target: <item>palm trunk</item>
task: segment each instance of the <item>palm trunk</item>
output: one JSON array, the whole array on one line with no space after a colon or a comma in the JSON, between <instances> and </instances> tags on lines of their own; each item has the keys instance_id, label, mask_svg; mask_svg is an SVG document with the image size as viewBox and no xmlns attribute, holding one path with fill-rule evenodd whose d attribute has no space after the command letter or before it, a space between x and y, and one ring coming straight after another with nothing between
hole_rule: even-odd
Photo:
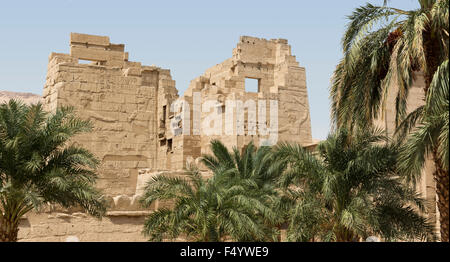
<instances>
[{"instance_id":1,"label":"palm trunk","mask_svg":"<svg viewBox=\"0 0 450 262\"><path fill-rule=\"evenodd\" d=\"M281 225L276 225L277 230L278 228L279 234L277 236L277 242L281 242L282 241L281 232L282 228Z\"/></svg>"},{"instance_id":2,"label":"palm trunk","mask_svg":"<svg viewBox=\"0 0 450 262\"><path fill-rule=\"evenodd\" d=\"M441 241L445 242L449 242L449 176L448 171L445 171L439 161L434 158L435 165L436 169L434 175L436 182L436 191L438 198L437 204L440 215L440 225Z\"/></svg>"},{"instance_id":3,"label":"palm trunk","mask_svg":"<svg viewBox=\"0 0 450 262\"><path fill-rule=\"evenodd\" d=\"M435 167L435 171L433 176L436 181L436 193L438 196L437 204L440 215L440 223L441 241L449 242L449 172L444 170L437 156L437 148L433 148L433 156ZM424 92L426 97L435 72L440 64L440 52L441 50L439 42L440 40L433 37L431 28L427 28L423 33L424 49L427 69L424 76L425 84Z\"/></svg>"},{"instance_id":4,"label":"palm trunk","mask_svg":"<svg viewBox=\"0 0 450 262\"><path fill-rule=\"evenodd\" d=\"M425 85L424 92L426 96L429 88L433 78L434 74L439 66L441 61L440 56L441 48L439 44L440 40L433 37L431 28L427 28L423 33L423 44L426 63L426 69L424 77Z\"/></svg>"},{"instance_id":5,"label":"palm trunk","mask_svg":"<svg viewBox=\"0 0 450 262\"><path fill-rule=\"evenodd\" d=\"M18 232L19 230L18 223L13 221L15 220L11 218L6 218L1 215L0 216L0 242L17 242Z\"/></svg>"},{"instance_id":6,"label":"palm trunk","mask_svg":"<svg viewBox=\"0 0 450 262\"><path fill-rule=\"evenodd\" d=\"M336 235L337 237L336 241L339 242L353 242L354 234L350 231L344 228L341 228Z\"/></svg>"}]
</instances>

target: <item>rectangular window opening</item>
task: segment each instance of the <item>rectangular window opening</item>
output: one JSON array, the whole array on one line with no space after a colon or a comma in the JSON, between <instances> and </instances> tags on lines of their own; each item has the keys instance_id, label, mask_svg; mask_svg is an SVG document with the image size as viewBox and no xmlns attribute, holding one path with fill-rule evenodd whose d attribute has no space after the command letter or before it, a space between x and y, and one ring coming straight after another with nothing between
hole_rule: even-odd
<instances>
[{"instance_id":1,"label":"rectangular window opening","mask_svg":"<svg viewBox=\"0 0 450 262\"><path fill-rule=\"evenodd\" d=\"M225 112L225 105L221 104L216 107L217 113L218 114L224 114Z\"/></svg>"},{"instance_id":2,"label":"rectangular window opening","mask_svg":"<svg viewBox=\"0 0 450 262\"><path fill-rule=\"evenodd\" d=\"M166 122L167 110L167 106L165 105L163 106L162 119L162 125L165 126Z\"/></svg>"},{"instance_id":3,"label":"rectangular window opening","mask_svg":"<svg viewBox=\"0 0 450 262\"><path fill-rule=\"evenodd\" d=\"M99 64L99 62L90 60L78 59L78 64L82 64L95 65Z\"/></svg>"},{"instance_id":4,"label":"rectangular window opening","mask_svg":"<svg viewBox=\"0 0 450 262\"><path fill-rule=\"evenodd\" d=\"M250 78L245 78L245 92L258 93L259 91L260 79Z\"/></svg>"},{"instance_id":5,"label":"rectangular window opening","mask_svg":"<svg viewBox=\"0 0 450 262\"><path fill-rule=\"evenodd\" d=\"M167 152L172 152L172 139L168 139L167 142Z\"/></svg>"}]
</instances>

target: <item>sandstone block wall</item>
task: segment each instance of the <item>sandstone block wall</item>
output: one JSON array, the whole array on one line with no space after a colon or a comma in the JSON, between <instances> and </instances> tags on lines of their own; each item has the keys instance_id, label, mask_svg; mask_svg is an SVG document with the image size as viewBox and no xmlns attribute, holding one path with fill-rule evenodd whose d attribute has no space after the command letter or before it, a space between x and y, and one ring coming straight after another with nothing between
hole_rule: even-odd
<instances>
[{"instance_id":1,"label":"sandstone block wall","mask_svg":"<svg viewBox=\"0 0 450 262\"><path fill-rule=\"evenodd\" d=\"M258 134L249 134L252 124L269 124L277 117L279 130L278 141L290 141L307 145L312 143L306 82L305 69L299 65L286 40L282 39L269 40L242 36L230 59L209 69L201 76L193 80L184 96L180 98L169 70L153 66L145 66L138 62L128 61L128 55L123 44L111 44L109 37L72 33L70 39L70 54L51 53L49 60L43 98L45 110L52 111L61 106L74 106L80 117L92 121L94 128L93 132L75 137L72 141L82 145L92 152L101 160L97 187L103 191L109 203L108 215L101 221L86 215L76 208L69 210L51 206L38 214L32 213L20 222L19 241L64 241L70 235L84 241L141 241L145 239L141 233L145 216L154 210L172 204L157 202L147 210L140 208L138 201L146 182L153 177L161 175L180 176L186 175L184 170L186 163L199 163L200 154L208 153L211 139L216 138L222 140L230 148L235 146L241 150L253 140L257 146L266 136ZM199 92L201 101L212 99L218 102L217 107L223 108L226 99L266 101L266 123L254 123L255 119L248 116L248 108L245 109L244 125L245 135L206 135L198 128L209 113L194 105L194 92ZM258 79L258 92L245 92L245 78ZM278 101L278 115L270 116L268 99ZM189 103L190 107L187 111L182 107L171 111L173 102L182 100ZM188 124L181 121L183 114L191 116ZM189 129L189 134L181 133L182 128ZM234 112L233 121L239 117ZM209 172L203 172L205 176L209 176Z\"/></svg>"},{"instance_id":2,"label":"sandstone block wall","mask_svg":"<svg viewBox=\"0 0 450 262\"><path fill-rule=\"evenodd\" d=\"M130 214L126 215L114 214L105 217L101 220L88 216L84 213L79 212L70 214L64 213L51 213L31 214L24 219L22 218L18 237L21 242L63 242L67 241L69 237L76 237L79 241L86 242L109 242L128 241L132 242L141 241L146 241L145 236L141 234L145 217L141 214Z\"/></svg>"},{"instance_id":3,"label":"sandstone block wall","mask_svg":"<svg viewBox=\"0 0 450 262\"><path fill-rule=\"evenodd\" d=\"M139 63L128 61L123 45L114 45L109 43L109 38L105 37L76 34L71 34L71 55L51 53L49 60L48 72L43 96L47 110L54 110L59 106L74 106L82 118L90 119L94 126L94 132L76 137L76 142L82 144L94 153L101 160L100 177L97 186L109 195L131 195L135 194L138 169L155 167L157 145L156 141L158 100L162 94L157 90L173 89L177 93L169 71L157 67L143 66ZM90 64L79 64L80 59L94 61Z\"/></svg>"},{"instance_id":4,"label":"sandstone block wall","mask_svg":"<svg viewBox=\"0 0 450 262\"><path fill-rule=\"evenodd\" d=\"M263 140L267 139L269 135L263 135L259 132L249 132L262 125L270 128L271 124L270 120L276 118L278 122L278 141L296 142L304 145L312 143L309 107L306 85L306 79L305 68L300 67L295 57L291 53L291 48L286 39L275 39L269 40L246 36L242 36L234 50L231 58L210 68L201 76L193 80L182 98L188 101L192 101L195 92L199 92L202 103L207 100L217 101L217 110L221 110L223 121L221 135L207 135L200 131L200 143L193 147L185 145L184 150L191 150L201 154L189 156L195 158L206 153L210 153L209 146L210 139L219 139L229 148L235 147L242 149L252 140L258 147ZM236 125L233 126L233 135L226 135L225 130L226 100L239 100L244 103L250 99L256 103L256 112L260 111L258 100L266 102L266 120L249 117L248 108L245 108L244 119L244 135L237 135ZM258 89L257 93L245 91L245 82L246 78L258 80ZM270 112L270 100L278 101L278 114L271 117ZM201 123L214 112L205 112L200 109L190 109L201 111ZM190 128L193 134L195 127L194 123L195 119L191 118ZM239 121L235 110L233 116L233 122Z\"/></svg>"},{"instance_id":5,"label":"sandstone block wall","mask_svg":"<svg viewBox=\"0 0 450 262\"><path fill-rule=\"evenodd\" d=\"M57 209L48 211L48 214L33 214L21 222L20 239L24 241L59 241L73 233L83 241L128 241L145 240L141 234L144 216L149 212L140 208L136 194L139 172L142 168L155 168L157 161L157 115L159 90L168 90L176 94L175 84L168 70L153 66L144 66L137 62L128 61L128 53L124 52L124 44L111 44L108 37L72 33L70 40L70 54L52 53L49 58L48 71L43 96L45 110L52 111L61 106L74 106L81 118L90 119L95 129L91 133L78 136L72 140L82 145L95 154L102 162L98 170L99 178L97 185L105 194L110 206L107 217L100 221L94 218L73 214L81 211ZM71 227L87 229L75 232ZM56 213L57 219L51 219ZM63 215L65 222L60 221Z\"/></svg>"}]
</instances>

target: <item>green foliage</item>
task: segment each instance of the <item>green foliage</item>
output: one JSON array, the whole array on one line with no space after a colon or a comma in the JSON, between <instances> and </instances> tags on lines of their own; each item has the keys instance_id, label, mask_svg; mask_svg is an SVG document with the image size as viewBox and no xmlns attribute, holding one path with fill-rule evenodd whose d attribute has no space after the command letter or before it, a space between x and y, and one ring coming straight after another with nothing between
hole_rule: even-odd
<instances>
[{"instance_id":1,"label":"green foliage","mask_svg":"<svg viewBox=\"0 0 450 262\"><path fill-rule=\"evenodd\" d=\"M314 156L299 145L281 144L276 147L274 157L279 162L283 162L287 167L281 178L280 183L284 189L296 202L295 206L290 210L288 233L288 240L293 241L358 241L372 235L379 235L388 241L397 240L427 239L431 240L434 236L432 228L418 212L424 209L423 201L414 189L401 183L396 172L396 167L398 151L396 145L386 143L386 139L380 130L359 131L357 136L352 136L343 128L334 133L318 146L319 156Z\"/></svg>"},{"instance_id":2,"label":"green foliage","mask_svg":"<svg viewBox=\"0 0 450 262\"><path fill-rule=\"evenodd\" d=\"M97 177L95 171L98 161L92 153L70 141L75 135L92 130L89 122L81 120L76 117L72 108L62 108L57 110L55 114L49 114L44 111L41 104L27 106L19 101L11 100L0 107L0 215L16 221L22 216L33 209L39 210L43 203L53 203L61 205L66 208L79 205L92 215L100 217L104 214L106 209L101 195L93 186Z\"/></svg>"},{"instance_id":3,"label":"green foliage","mask_svg":"<svg viewBox=\"0 0 450 262\"><path fill-rule=\"evenodd\" d=\"M449 0L417 0L421 7L416 10L404 11L386 6L388 1L384 1L384 6L378 7L370 4L356 9L354 13L348 17L350 21L342 41L344 57L335 70L330 91L332 103L332 120L335 128L345 127L350 130L373 126L375 121L386 109L387 94L395 96L395 137L402 145L399 160L399 174L414 185L419 180L426 159L433 159L436 172L432 175L438 181L437 192L439 202L448 203L448 185L445 184L448 179L448 102L449 16ZM409 92L415 77L422 72L425 84L423 89L426 99L426 104L407 113ZM444 240L448 242L448 205L438 205L441 216L441 234ZM398 90L392 90L394 86Z\"/></svg>"},{"instance_id":4,"label":"green foliage","mask_svg":"<svg viewBox=\"0 0 450 262\"><path fill-rule=\"evenodd\" d=\"M222 241L230 239L236 241L276 241L279 231L273 226L282 222L282 217L276 212L282 205L275 190L275 184L277 173L273 168L269 169L271 162L269 155L270 149L265 147L257 149L251 144L241 153L235 148L231 154L220 141L211 141L211 148L214 155L204 155L202 161L213 173L213 177L209 179L203 178L197 169L193 167L189 169L185 178L180 178L161 176L152 179L147 185L141 203L148 207L156 201L170 201L173 207L159 209L150 215L145 222L144 233L153 241L160 241L166 238L173 239L183 236L199 241Z\"/></svg>"},{"instance_id":5,"label":"green foliage","mask_svg":"<svg viewBox=\"0 0 450 262\"><path fill-rule=\"evenodd\" d=\"M215 140L211 142L212 155L204 155L202 162L214 173L211 179L204 179L196 168L191 168L184 177L171 177L161 176L153 178L147 185L141 203L147 207L158 201L171 205L159 209L150 215L145 222L144 233L153 241L183 237L199 241L276 241L279 237L279 230L283 224L287 226L287 241L359 241L373 235L382 236L386 241L401 240L434 240L433 229L419 212L424 211L423 201L414 189L402 183L397 173L398 144L388 144L381 130L361 131L354 137L342 128L318 146L319 156L315 156L298 144L281 143L274 148L262 147L257 149L251 144L244 149L242 155L236 148L231 152L220 142Z\"/></svg>"},{"instance_id":6,"label":"green foliage","mask_svg":"<svg viewBox=\"0 0 450 262\"><path fill-rule=\"evenodd\" d=\"M350 20L342 41L344 57L335 70L330 91L330 95L332 102L332 118L336 127L345 127L349 130L353 127L361 127L372 124L386 105L382 103L386 97L392 84L398 87L395 100L396 122L397 127L407 117L406 108L409 92L414 76L414 71L422 71L426 77L434 74L436 69L434 64L439 65L448 58L449 28L448 18L449 0L432 0L428 1L419 1L421 8L409 11L405 11L385 6L380 7L369 4L356 9L348 18ZM413 116L409 117L408 122L420 119L418 112Z\"/></svg>"},{"instance_id":7,"label":"green foliage","mask_svg":"<svg viewBox=\"0 0 450 262\"><path fill-rule=\"evenodd\" d=\"M426 104L423 108L420 124L412 133L402 147L399 166L402 174L406 177L408 181L415 183L420 178L421 172L426 160L431 154L433 149L437 148L437 158L443 169L448 171L449 163L449 84L449 69L448 60L446 60L439 67L435 74L426 98Z\"/></svg>"},{"instance_id":8,"label":"green foliage","mask_svg":"<svg viewBox=\"0 0 450 262\"><path fill-rule=\"evenodd\" d=\"M449 0L419 0L420 9L407 11L389 7L386 0L383 6L366 5L358 8L348 17L350 21L342 40L343 58L335 68L330 91L335 132L318 146L319 156L313 155L299 145L282 143L274 148L259 148L249 145L242 154L235 148L231 153L218 141L211 142L213 155L203 157L203 162L213 173L213 178L190 190L189 196L179 196L183 191L176 186L160 185L155 181L149 184L146 197L152 201L160 198L175 200L175 208L170 210L160 210L147 221L146 234L156 234L152 239L161 240L165 234L175 237L183 233L194 236L200 241L221 240L226 236L236 240L264 240L273 238L276 232L269 229L288 224L288 241L359 241L371 235L378 235L388 241L399 240L434 240L435 236L432 227L423 216L424 204L418 193L408 184L401 183L404 177L413 182L417 180L429 151L437 152L435 161L448 171L449 89L448 85L449 9ZM245 231L225 219L226 214L221 212L221 203L228 203L230 192L238 192L258 209L257 213L238 206L255 224L245 226L255 231ZM395 86L396 138L395 142L388 141L381 130L373 130L373 123L386 108L386 99L391 86ZM424 72L426 103L407 115L407 104L410 88L418 71ZM172 195L159 196L158 192L173 192ZM201 197L199 192L210 192ZM191 230L184 224L193 225ZM270 232L261 235L255 232ZM245 219L239 223L249 223Z\"/></svg>"}]
</instances>

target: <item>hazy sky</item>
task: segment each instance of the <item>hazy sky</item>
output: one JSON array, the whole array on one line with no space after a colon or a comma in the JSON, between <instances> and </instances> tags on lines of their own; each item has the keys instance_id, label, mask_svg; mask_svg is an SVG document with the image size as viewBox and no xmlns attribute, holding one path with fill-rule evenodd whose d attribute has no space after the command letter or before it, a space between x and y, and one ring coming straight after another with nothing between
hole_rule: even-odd
<instances>
[{"instance_id":1,"label":"hazy sky","mask_svg":"<svg viewBox=\"0 0 450 262\"><path fill-rule=\"evenodd\" d=\"M346 18L357 6L364 5L367 1L348 0L296 1L246 1L242 0L202 1L131 1L96 1L92 0L26 1L0 1L0 90L37 93L42 94L49 53L54 52L69 53L69 37L71 32L105 35L109 36L112 43L124 43L129 54L129 60L170 69L177 88L181 94L186 90L191 80L200 75L208 68L230 57L241 35L246 35L267 38L284 38L288 40L300 65L306 68L307 84L310 107L313 138L324 139L329 131L329 105L328 94L329 80L334 68L341 56L340 41L347 22ZM390 5L400 8L413 9L418 7L417 0L391 0ZM372 4L382 5L384 0L370 0Z\"/></svg>"}]
</instances>

